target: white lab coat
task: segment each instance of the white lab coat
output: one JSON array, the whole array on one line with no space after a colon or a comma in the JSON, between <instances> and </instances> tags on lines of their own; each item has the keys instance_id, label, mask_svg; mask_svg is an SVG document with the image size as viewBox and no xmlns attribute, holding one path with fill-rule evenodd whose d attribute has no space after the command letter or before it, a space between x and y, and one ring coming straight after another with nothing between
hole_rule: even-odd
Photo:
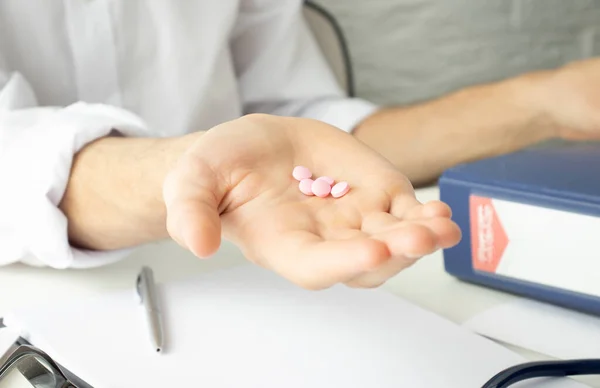
<instances>
[{"instance_id":1,"label":"white lab coat","mask_svg":"<svg viewBox=\"0 0 600 388\"><path fill-rule=\"evenodd\" d=\"M0 9L0 265L17 262L61 268L84 268L106 264L121 259L128 251L94 252L75 249L68 244L67 219L57 207L65 191L74 154L89 142L107 134L114 128L128 136L175 136L208 128L251 112L317 118L347 131L376 109L374 105L359 99L346 98L336 83L302 17L301 0L1 0Z\"/></svg>"}]
</instances>

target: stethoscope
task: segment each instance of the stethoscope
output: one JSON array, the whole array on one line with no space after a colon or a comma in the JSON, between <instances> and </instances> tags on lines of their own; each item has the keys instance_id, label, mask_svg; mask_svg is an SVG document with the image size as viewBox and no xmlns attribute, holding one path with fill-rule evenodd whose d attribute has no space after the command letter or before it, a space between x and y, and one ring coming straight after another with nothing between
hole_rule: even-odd
<instances>
[{"instance_id":1,"label":"stethoscope","mask_svg":"<svg viewBox=\"0 0 600 388\"><path fill-rule=\"evenodd\" d=\"M507 388L514 384L527 380L535 378L556 377L565 377L583 375L600 375L600 359L579 359L581 360L551 361L544 361L524 363L510 367L502 371L497 374L480 388Z\"/></svg>"}]
</instances>

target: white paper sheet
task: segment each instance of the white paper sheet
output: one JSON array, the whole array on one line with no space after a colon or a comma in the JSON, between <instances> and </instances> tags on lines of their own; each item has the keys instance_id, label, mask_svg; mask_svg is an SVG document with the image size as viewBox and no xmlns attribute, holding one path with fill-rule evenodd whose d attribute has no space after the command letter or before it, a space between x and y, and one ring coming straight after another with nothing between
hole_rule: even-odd
<instances>
[{"instance_id":1,"label":"white paper sheet","mask_svg":"<svg viewBox=\"0 0 600 388\"><path fill-rule=\"evenodd\" d=\"M559 359L594 358L600 358L600 318L547 304L525 299L518 300L497 306L475 316L465 323L464 327L482 335Z\"/></svg>"},{"instance_id":2,"label":"white paper sheet","mask_svg":"<svg viewBox=\"0 0 600 388\"><path fill-rule=\"evenodd\" d=\"M165 353L158 355L151 348L142 310L136 304L131 291L107 295L97 300L59 306L48 306L16 312L6 323L26 328L31 341L44 349L59 362L97 388L148 387L189 387L331 388L402 388L477 388L500 370L525 360L506 349L381 290L353 290L341 286L318 292L306 291L293 286L270 272L249 266L211 274L188 281L164 285L161 290L167 336ZM517 385L520 388L576 388L584 385L565 379Z\"/></svg>"}]
</instances>

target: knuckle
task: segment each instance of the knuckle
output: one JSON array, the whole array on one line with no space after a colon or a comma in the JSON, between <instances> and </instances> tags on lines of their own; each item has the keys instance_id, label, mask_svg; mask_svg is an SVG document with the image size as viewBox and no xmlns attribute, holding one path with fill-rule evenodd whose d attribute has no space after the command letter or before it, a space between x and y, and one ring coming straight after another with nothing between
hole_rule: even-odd
<instances>
[{"instance_id":1,"label":"knuckle","mask_svg":"<svg viewBox=\"0 0 600 388\"><path fill-rule=\"evenodd\" d=\"M171 238L172 238L177 241L180 237L178 232L178 228L176 227L176 223L177 222L173 221L173 217L171 217L167 216L166 225L167 232Z\"/></svg>"},{"instance_id":2,"label":"knuckle","mask_svg":"<svg viewBox=\"0 0 600 388\"><path fill-rule=\"evenodd\" d=\"M240 122L247 122L251 124L262 124L270 122L274 119L274 117L270 115L262 113L250 113L239 118Z\"/></svg>"},{"instance_id":3,"label":"knuckle","mask_svg":"<svg viewBox=\"0 0 600 388\"><path fill-rule=\"evenodd\" d=\"M296 278L291 281L301 288L310 291L321 291L332 287L332 284L325 283L321 281L315 279L305 278Z\"/></svg>"},{"instance_id":4,"label":"knuckle","mask_svg":"<svg viewBox=\"0 0 600 388\"><path fill-rule=\"evenodd\" d=\"M373 289L378 288L382 286L386 283L387 279L383 280L381 279L377 279L379 280L372 280L368 281L364 280L359 280L348 283L346 283L347 286L351 288L360 289Z\"/></svg>"}]
</instances>

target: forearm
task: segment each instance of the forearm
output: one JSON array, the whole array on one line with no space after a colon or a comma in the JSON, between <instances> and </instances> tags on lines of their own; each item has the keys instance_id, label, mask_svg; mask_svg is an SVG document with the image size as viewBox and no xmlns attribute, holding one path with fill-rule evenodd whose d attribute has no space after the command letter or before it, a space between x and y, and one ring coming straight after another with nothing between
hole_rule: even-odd
<instances>
[{"instance_id":1,"label":"forearm","mask_svg":"<svg viewBox=\"0 0 600 388\"><path fill-rule=\"evenodd\" d=\"M426 184L437 178L444 170L457 164L518 150L554 136L556 130L548 123L540 103L544 98L540 84L545 76L542 72L498 83L468 88L434 101L410 107L384 109L363 122L354 132L358 138L382 154L402 170L415 185Z\"/></svg>"},{"instance_id":2,"label":"forearm","mask_svg":"<svg viewBox=\"0 0 600 388\"><path fill-rule=\"evenodd\" d=\"M182 137L161 139L110 137L100 139L88 145L75 156L68 185L60 207L68 219L68 230L71 244L82 248L98 250L108 250L125 248L169 237L165 225L165 206L162 199L162 183L168 171L196 137L202 134L198 133Z\"/></svg>"}]
</instances>

